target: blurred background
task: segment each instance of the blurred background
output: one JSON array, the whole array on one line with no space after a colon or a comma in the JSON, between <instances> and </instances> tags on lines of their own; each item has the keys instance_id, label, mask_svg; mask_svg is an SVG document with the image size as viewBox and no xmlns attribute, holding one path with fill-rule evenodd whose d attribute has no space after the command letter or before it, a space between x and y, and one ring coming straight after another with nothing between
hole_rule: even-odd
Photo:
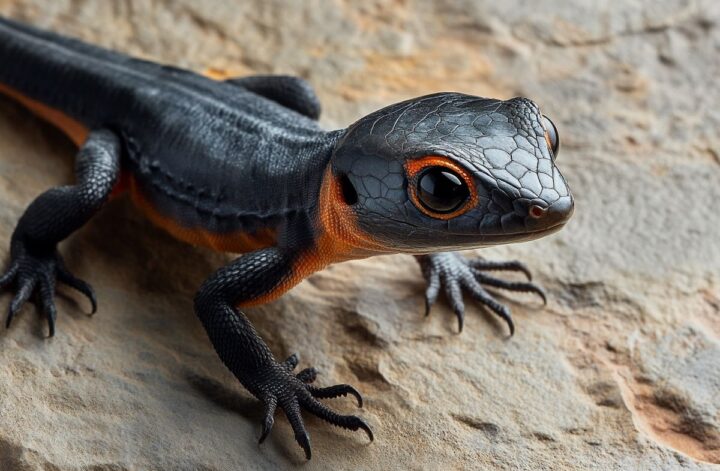
<instances>
[{"instance_id":1,"label":"blurred background","mask_svg":"<svg viewBox=\"0 0 720 471\"><path fill-rule=\"evenodd\" d=\"M533 98L558 127L563 145L558 162L576 198L575 216L563 231L544 240L482 251L490 259L522 259L551 294L548 308L540 309L531 295L512 305L518 332L509 340L503 324L469 301L464 333L457 335L454 315L443 303L424 319L423 280L412 257L390 256L336 265L312 277L274 303L248 313L279 358L298 351L302 365L320 369L319 384L352 383L366 396L362 415L373 425L377 441L368 446L363 437L307 419L315 453L309 469L706 469L720 462L720 193L720 5L716 0L596 1L369 0L250 1L194 0L0 0L0 14L130 54L199 71L211 69L238 75L277 73L301 75L312 83L324 104L323 126L337 129L386 104L430 92L453 91L503 98L519 95ZM192 295L203 279L228 257L181 245L137 215L127 201L118 201L62 247L71 268L96 286L101 311L91 319L83 300L72 294L59 299L58 335L50 341L39 339L45 324L29 307L0 338L0 469L273 469L305 463L285 419L279 419L268 442L258 448L260 409L217 359L192 309ZM65 137L4 97L0 104L0 258L5 261L12 228L25 207L43 189L72 180L73 147ZM350 400L336 400L340 411L356 411Z\"/></svg>"}]
</instances>

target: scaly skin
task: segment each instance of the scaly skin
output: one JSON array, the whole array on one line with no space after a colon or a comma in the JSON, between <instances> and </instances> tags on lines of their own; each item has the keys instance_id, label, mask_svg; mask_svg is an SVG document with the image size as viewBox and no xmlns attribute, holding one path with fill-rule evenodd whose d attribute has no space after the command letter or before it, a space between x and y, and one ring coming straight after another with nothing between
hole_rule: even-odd
<instances>
[{"instance_id":1,"label":"scaly skin","mask_svg":"<svg viewBox=\"0 0 720 471\"><path fill-rule=\"evenodd\" d=\"M336 426L373 433L360 417L339 415L318 400L353 395L362 407L362 396L350 385L312 386L317 374L312 367L295 374L297 355L278 362L240 309L272 300L312 273L332 263L387 253L415 254L427 281L427 312L443 290L463 328L465 292L506 321L512 334L515 328L508 308L494 299L487 287L546 294L529 281L529 271L521 263L466 259L450 251L535 239L561 229L573 212L573 199L555 164L558 141L556 130L531 101L520 97L505 101L444 92L385 107L344 129L328 132L317 125L321 105L309 85L298 78L282 76L246 77L220 82L183 70L135 59L0 18L0 89L66 132L78 145L76 185L52 189L39 196L25 211L12 236L9 267L0 278L0 288L13 290L7 326L33 293L54 335L56 316L54 293L57 280L79 290L96 303L91 286L67 272L56 246L88 221L112 195L128 189L135 203L150 219L184 241L241 254L235 261L213 273L201 286L195 298L194 308L221 360L266 408L260 442L269 435L277 407L284 411L308 460L311 456L310 440L302 420L303 409ZM498 269L525 272L529 282L509 282L487 274Z\"/></svg>"}]
</instances>

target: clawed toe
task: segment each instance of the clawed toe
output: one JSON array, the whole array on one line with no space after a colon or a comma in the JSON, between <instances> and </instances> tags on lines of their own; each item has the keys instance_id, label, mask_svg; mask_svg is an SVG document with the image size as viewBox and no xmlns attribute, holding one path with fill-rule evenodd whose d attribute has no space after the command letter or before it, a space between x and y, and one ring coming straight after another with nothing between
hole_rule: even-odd
<instances>
[{"instance_id":1,"label":"clawed toe","mask_svg":"<svg viewBox=\"0 0 720 471\"><path fill-rule=\"evenodd\" d=\"M14 253L10 268L0 279L0 290L15 286L15 293L10 303L6 320L6 328L10 327L14 318L27 301L35 294L35 301L47 320L49 331L49 337L54 337L57 312L54 300L56 280L61 282L77 290L88 297L92 305L92 312L96 312L97 304L95 294L91 286L87 283L77 278L66 269L60 255L56 252L45 253L39 256L32 255L23 247L19 247Z\"/></svg>"},{"instance_id":2,"label":"clawed toe","mask_svg":"<svg viewBox=\"0 0 720 471\"><path fill-rule=\"evenodd\" d=\"M259 439L259 444L262 444L270 433L273 427L274 423L274 416L276 409L277 405L277 401L274 397L270 397L265 400L265 411L261 435Z\"/></svg>"},{"instance_id":3,"label":"clawed toe","mask_svg":"<svg viewBox=\"0 0 720 471\"><path fill-rule=\"evenodd\" d=\"M4 289L11 284L15 277L19 269L18 263L13 263L11 266L1 278L0 276L0 290Z\"/></svg>"},{"instance_id":4,"label":"clawed toe","mask_svg":"<svg viewBox=\"0 0 720 471\"><path fill-rule=\"evenodd\" d=\"M497 288L513 292L525 292L537 294L542 300L544 305L548 303L545 291L540 287L530 282L532 275L525 265L517 261L501 262L488 261L480 258L469 260L456 253L439 253L430 255L417 257L427 284L425 298L426 316L430 311L431 307L436 301L439 293L442 289L458 321L458 328L461 333L464 325L464 310L463 293L467 292L478 302L505 321L510 331L510 337L514 334L515 328L510 309L497 301L484 287ZM521 282L505 280L488 275L485 271L514 271L523 273L528 280Z\"/></svg>"},{"instance_id":5,"label":"clawed toe","mask_svg":"<svg viewBox=\"0 0 720 471\"><path fill-rule=\"evenodd\" d=\"M310 367L304 369L297 374L296 377L297 378L304 383L309 384L314 382L317 376L317 371L314 367ZM281 364L288 370L286 371L292 372L297 366L299 362L299 358L297 354L292 354Z\"/></svg>"},{"instance_id":6,"label":"clawed toe","mask_svg":"<svg viewBox=\"0 0 720 471\"><path fill-rule=\"evenodd\" d=\"M480 257L468 260L468 265L473 268L482 271L514 271L523 273L528 281L532 281L532 274L525 264L518 261L490 261Z\"/></svg>"},{"instance_id":7,"label":"clawed toe","mask_svg":"<svg viewBox=\"0 0 720 471\"><path fill-rule=\"evenodd\" d=\"M303 449L307 460L310 460L312 455L309 436L306 429L300 410L300 406L296 397L290 397L285 402L280 404L281 409L283 410L290 423L294 433L296 441Z\"/></svg>"},{"instance_id":8,"label":"clawed toe","mask_svg":"<svg viewBox=\"0 0 720 471\"><path fill-rule=\"evenodd\" d=\"M298 354L294 353L291 355L282 363L285 368L289 371L293 371L297 366L299 362L299 359Z\"/></svg>"},{"instance_id":9,"label":"clawed toe","mask_svg":"<svg viewBox=\"0 0 720 471\"><path fill-rule=\"evenodd\" d=\"M363 430L366 434L371 442L375 440L372 430L366 422L357 416L349 415L342 415L338 414L328 407L323 404L313 397L304 397L302 401L303 408L307 410L319 418L333 425L352 431Z\"/></svg>"},{"instance_id":10,"label":"clawed toe","mask_svg":"<svg viewBox=\"0 0 720 471\"><path fill-rule=\"evenodd\" d=\"M333 386L320 388L308 386L308 390L314 398L323 399L338 398L336 397L351 395L355 397L359 408L363 408L363 399L360 393L353 387L347 384L341 384Z\"/></svg>"},{"instance_id":11,"label":"clawed toe","mask_svg":"<svg viewBox=\"0 0 720 471\"><path fill-rule=\"evenodd\" d=\"M317 376L317 371L314 367L310 367L302 370L296 376L301 382L308 384L312 383L316 380Z\"/></svg>"},{"instance_id":12,"label":"clawed toe","mask_svg":"<svg viewBox=\"0 0 720 471\"><path fill-rule=\"evenodd\" d=\"M543 301L543 305L547 305L547 296L543 288L529 282L514 282L500 279L487 275L474 268L473 272L477 280L482 284L493 287L515 292L525 292L537 294Z\"/></svg>"},{"instance_id":13,"label":"clawed toe","mask_svg":"<svg viewBox=\"0 0 720 471\"><path fill-rule=\"evenodd\" d=\"M292 370L298 365L298 355L291 355L288 359L276 365L283 367L276 369L274 374L266 379L260 387L261 393L257 396L262 399L265 406L264 415L259 443L263 442L268 436L273 428L275 409L279 408L285 413L292 428L297 442L303 450L307 459L311 459L312 453L310 441L301 412L304 410L333 425L354 431L363 430L372 442L374 437L371 429L367 423L357 416L339 414L317 400L350 395L357 399L358 406L362 407L363 399L359 392L349 384L342 384L326 387L317 387L307 384L315 380L317 373L314 368L306 368L296 375L292 375Z\"/></svg>"},{"instance_id":14,"label":"clawed toe","mask_svg":"<svg viewBox=\"0 0 720 471\"><path fill-rule=\"evenodd\" d=\"M95 292L91 285L83 280L76 277L65 267L63 263L60 262L57 273L58 281L74 289L87 297L91 304L91 314L95 314L97 311L97 300Z\"/></svg>"},{"instance_id":15,"label":"clawed toe","mask_svg":"<svg viewBox=\"0 0 720 471\"><path fill-rule=\"evenodd\" d=\"M9 328L15 316L21 308L27 301L30 297L35 287L36 281L31 278L25 278L18 281L18 288L10 304L6 321L6 328Z\"/></svg>"}]
</instances>

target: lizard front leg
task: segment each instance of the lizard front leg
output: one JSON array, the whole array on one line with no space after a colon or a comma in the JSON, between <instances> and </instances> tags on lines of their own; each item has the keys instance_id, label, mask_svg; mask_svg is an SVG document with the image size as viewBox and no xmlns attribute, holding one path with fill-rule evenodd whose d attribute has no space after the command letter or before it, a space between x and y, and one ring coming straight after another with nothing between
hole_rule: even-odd
<instances>
[{"instance_id":1,"label":"lizard front leg","mask_svg":"<svg viewBox=\"0 0 720 471\"><path fill-rule=\"evenodd\" d=\"M451 306L458 320L459 330L462 331L464 322L464 312L463 291L467 291L473 298L504 320L507 324L512 336L515 330L510 310L507 306L499 302L486 290L484 286L503 289L516 292L531 292L539 295L546 304L546 294L542 288L530 282L531 278L531 273L523 264L517 261L498 262L490 261L481 258L469 259L455 252L442 252L428 255L416 256L427 283L426 298L426 315L428 315L431 307L436 301L441 288L444 288L445 295ZM526 277L528 281L524 282L516 282L504 280L487 274L486 271L513 271L522 272Z\"/></svg>"},{"instance_id":2,"label":"lizard front leg","mask_svg":"<svg viewBox=\"0 0 720 471\"><path fill-rule=\"evenodd\" d=\"M245 315L234 306L256 301L287 285L292 273L293 254L278 248L267 248L244 255L214 273L201 287L195 298L195 310L204 326L215 349L223 362L250 393L264 403L265 413L260 440L261 444L269 434L274 422L274 414L277 407L283 410L293 428L297 442L304 449L307 459L311 458L310 440L301 415L303 409L334 425L351 430L363 429L372 441L373 435L369 426L360 417L339 415L320 402L317 398L330 398L350 394L356 397L361 407L363 402L358 392L350 385L338 385L325 388L310 386L316 375L313 368L306 369L297 374L292 373L298 362L297 356L293 355L284 362L278 362Z\"/></svg>"},{"instance_id":3,"label":"lizard front leg","mask_svg":"<svg viewBox=\"0 0 720 471\"><path fill-rule=\"evenodd\" d=\"M0 278L0 290L15 285L16 291L8 312L6 326L9 327L15 315L35 291L39 294L38 299L49 325L49 335L53 337L55 330L56 310L53 298L57 281L69 285L86 295L92 303L93 313L96 308L96 297L90 285L72 275L67 269L57 249L57 244L81 227L98 211L108 198L120 172L121 142L112 131L100 130L92 133L77 154L75 174L77 181L75 185L54 188L44 193L33 201L19 220L11 240L11 261L8 269Z\"/></svg>"}]
</instances>

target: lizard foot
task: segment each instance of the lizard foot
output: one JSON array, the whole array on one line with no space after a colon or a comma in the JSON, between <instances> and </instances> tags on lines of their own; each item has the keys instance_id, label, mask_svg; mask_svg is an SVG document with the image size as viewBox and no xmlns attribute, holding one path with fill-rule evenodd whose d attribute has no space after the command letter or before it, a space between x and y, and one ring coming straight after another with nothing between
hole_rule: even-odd
<instances>
[{"instance_id":1,"label":"lizard foot","mask_svg":"<svg viewBox=\"0 0 720 471\"><path fill-rule=\"evenodd\" d=\"M15 241L12 245L10 267L0 278L0 291L13 285L16 287L15 294L10 304L6 324L8 329L14 317L32 294L36 292L37 302L46 318L49 326L49 337L54 336L57 313L54 300L56 281L66 284L87 296L92 304L92 313L96 311L97 305L94 291L89 284L77 278L66 268L62 258L55 247L45 250L33 248L32 252L25 243Z\"/></svg>"},{"instance_id":2,"label":"lizard foot","mask_svg":"<svg viewBox=\"0 0 720 471\"><path fill-rule=\"evenodd\" d=\"M459 254L450 252L445 252L418 257L423 274L427 282L426 299L426 315L428 315L442 288L458 320L459 331L463 331L464 313L463 291L467 292L477 301L488 308L506 322L512 336L515 330L510 310L506 305L499 303L482 285L517 292L532 292L541 297L544 304L548 303L543 289L531 282L531 272L521 263L516 261L502 262L487 261L481 258L469 259ZM513 271L522 272L527 278L527 282L515 282L505 280L488 275L486 271Z\"/></svg>"},{"instance_id":3,"label":"lizard foot","mask_svg":"<svg viewBox=\"0 0 720 471\"><path fill-rule=\"evenodd\" d=\"M293 355L284 362L277 363L256 383L257 397L261 399L266 407L259 444L263 442L269 434L274 424L274 414L278 406L283 410L293 429L296 441L303 449L308 460L312 457L310 442L301 414L301 408L333 425L353 431L361 429L367 434L371 442L374 438L372 431L366 422L357 416L347 415L340 415L322 403L317 399L333 398L350 395L355 396L359 407L362 407L362 397L356 389L349 385L343 384L327 387L315 387L310 384L315 380L317 373L314 368L308 368L303 370L296 375L292 373L298 362L297 355Z\"/></svg>"}]
</instances>

